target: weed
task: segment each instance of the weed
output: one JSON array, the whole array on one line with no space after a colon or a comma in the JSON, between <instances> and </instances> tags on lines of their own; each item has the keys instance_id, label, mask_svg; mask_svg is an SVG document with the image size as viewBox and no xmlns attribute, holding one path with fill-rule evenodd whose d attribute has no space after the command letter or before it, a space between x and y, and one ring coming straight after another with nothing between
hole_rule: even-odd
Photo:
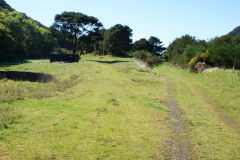
<instances>
[{"instance_id":1,"label":"weed","mask_svg":"<svg viewBox=\"0 0 240 160\"><path fill-rule=\"evenodd\" d=\"M110 98L108 102L114 105L115 106L119 106L120 105L117 99L115 98Z\"/></svg>"}]
</instances>

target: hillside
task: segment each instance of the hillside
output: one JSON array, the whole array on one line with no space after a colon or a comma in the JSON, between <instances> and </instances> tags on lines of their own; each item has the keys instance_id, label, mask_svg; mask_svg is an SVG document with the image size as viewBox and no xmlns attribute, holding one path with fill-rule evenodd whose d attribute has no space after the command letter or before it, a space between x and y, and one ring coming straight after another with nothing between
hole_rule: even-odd
<instances>
[{"instance_id":1,"label":"hillside","mask_svg":"<svg viewBox=\"0 0 240 160\"><path fill-rule=\"evenodd\" d=\"M27 59L32 59L39 58L48 57L55 47L57 42L51 35L51 33L48 28L43 25L39 22L34 20L26 15L15 10L3 0L1 0L0 3L1 4L0 8L5 8L0 11L1 12L0 17L0 62L21 61Z\"/></svg>"},{"instance_id":2,"label":"hillside","mask_svg":"<svg viewBox=\"0 0 240 160\"><path fill-rule=\"evenodd\" d=\"M0 0L0 10L1 12L1 8L8 9L9 11L13 11L14 9L8 4L3 0Z\"/></svg>"},{"instance_id":3,"label":"hillside","mask_svg":"<svg viewBox=\"0 0 240 160\"><path fill-rule=\"evenodd\" d=\"M10 11L14 11L14 9L8 4L3 0L0 0L0 12L2 7L3 8L6 9ZM33 20L38 26L46 28L48 27L45 26L40 22L31 18L32 17L27 16L27 14L25 13L20 12L25 18Z\"/></svg>"},{"instance_id":4,"label":"hillside","mask_svg":"<svg viewBox=\"0 0 240 160\"><path fill-rule=\"evenodd\" d=\"M229 36L235 36L240 35L240 26L236 27L235 29L228 33Z\"/></svg>"}]
</instances>

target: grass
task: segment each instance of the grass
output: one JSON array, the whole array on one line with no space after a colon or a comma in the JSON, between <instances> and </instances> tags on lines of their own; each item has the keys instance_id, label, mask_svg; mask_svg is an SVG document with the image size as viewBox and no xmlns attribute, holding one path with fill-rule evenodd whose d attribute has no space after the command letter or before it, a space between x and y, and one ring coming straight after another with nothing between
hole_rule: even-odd
<instances>
[{"instance_id":1,"label":"grass","mask_svg":"<svg viewBox=\"0 0 240 160\"><path fill-rule=\"evenodd\" d=\"M237 96L240 92L238 87L239 81L235 73L222 70L212 73L193 74L185 70L174 68L168 65L162 65L154 70L154 72L160 72L170 78L174 86L174 96L179 106L184 111L184 117L187 121L192 143L194 144L195 152L197 159L240 159L239 155L240 151L240 143L239 134L232 128L225 124L215 111L214 107L224 107L224 111L231 117L236 118L239 123L239 105ZM206 97L210 98L220 106L215 106L207 101ZM227 103L229 104L227 106L223 105ZM231 99L231 102L228 100Z\"/></svg>"},{"instance_id":2,"label":"grass","mask_svg":"<svg viewBox=\"0 0 240 160\"><path fill-rule=\"evenodd\" d=\"M130 59L125 59L108 57L102 58L85 55L79 63L71 64L67 64L57 63L51 64L46 60L31 61L26 64L21 64L13 66L2 67L1 70L7 69L12 70L23 70L40 72L44 72L60 76L60 81L47 84L26 82L16 82L8 80L1 81L1 102L0 107L8 105L21 114L21 118L10 124L10 127L1 129L0 140L0 159L155 159L162 159L164 150L162 146L164 142L164 136L168 131L166 118L169 114L159 109L146 107L144 104L153 102L157 104L164 102L166 97L162 96L166 91L165 82L162 77L157 77L152 74L137 67ZM115 61L115 60L128 62L106 63L101 63L97 61ZM149 87L154 85L154 88Z\"/></svg>"},{"instance_id":3,"label":"grass","mask_svg":"<svg viewBox=\"0 0 240 160\"><path fill-rule=\"evenodd\" d=\"M68 64L60 63L50 64L48 60L35 60L15 65L4 65L0 67L1 70L16 70L48 73L59 76L60 80L48 84L8 80L6 79L0 81L0 159L128 159L164 159L167 152L166 147L172 132L170 125L172 122L169 117L169 110L165 105L170 95L166 78L170 79L173 85L173 95L183 114L183 118L187 124L187 128L197 159L240 159L240 141L239 134L222 120L216 112L215 108L219 107L229 116L240 122L239 91L239 72L233 72L226 70L221 70L211 73L193 74L185 70L174 68L166 64L154 68L152 72L139 67L129 58L100 57L88 55L84 55L79 63ZM209 103L208 99L216 103Z\"/></svg>"},{"instance_id":4,"label":"grass","mask_svg":"<svg viewBox=\"0 0 240 160\"><path fill-rule=\"evenodd\" d=\"M145 106L151 107L162 110L163 111L167 112L171 112L169 109L162 105L161 105L150 103L144 105L147 105Z\"/></svg>"}]
</instances>

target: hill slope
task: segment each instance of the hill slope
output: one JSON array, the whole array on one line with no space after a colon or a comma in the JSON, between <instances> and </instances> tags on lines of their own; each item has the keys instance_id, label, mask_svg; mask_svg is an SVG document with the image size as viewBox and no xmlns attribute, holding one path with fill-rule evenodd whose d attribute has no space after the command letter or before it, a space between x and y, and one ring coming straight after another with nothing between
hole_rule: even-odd
<instances>
[{"instance_id":1,"label":"hill slope","mask_svg":"<svg viewBox=\"0 0 240 160\"><path fill-rule=\"evenodd\" d=\"M9 11L13 11L14 9L8 4L3 0L0 0L0 10L1 12L1 8L8 9Z\"/></svg>"},{"instance_id":2,"label":"hill slope","mask_svg":"<svg viewBox=\"0 0 240 160\"><path fill-rule=\"evenodd\" d=\"M228 33L229 36L235 36L240 35L240 26L236 27L235 29Z\"/></svg>"}]
</instances>

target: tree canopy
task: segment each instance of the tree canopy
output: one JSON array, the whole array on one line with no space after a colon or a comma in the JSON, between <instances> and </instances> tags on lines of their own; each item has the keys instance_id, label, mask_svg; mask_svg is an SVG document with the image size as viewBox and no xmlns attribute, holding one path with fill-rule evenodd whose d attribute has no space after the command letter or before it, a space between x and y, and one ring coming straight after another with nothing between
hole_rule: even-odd
<instances>
[{"instance_id":1,"label":"tree canopy","mask_svg":"<svg viewBox=\"0 0 240 160\"><path fill-rule=\"evenodd\" d=\"M0 38L1 36L0 43L0 61L10 61L29 58L37 58L48 57L53 50L55 46L56 42L51 36L51 34L49 30L45 28L39 26L31 19L26 18L25 16L20 13L16 11L10 11L7 9L2 9L0 12Z\"/></svg>"},{"instance_id":2,"label":"tree canopy","mask_svg":"<svg viewBox=\"0 0 240 160\"><path fill-rule=\"evenodd\" d=\"M104 50L109 53L116 56L124 56L125 53L131 49L132 41L131 36L132 38L132 29L129 27L125 25L125 26L118 24L117 24L104 32L104 38L103 42L104 46Z\"/></svg>"},{"instance_id":3,"label":"tree canopy","mask_svg":"<svg viewBox=\"0 0 240 160\"><path fill-rule=\"evenodd\" d=\"M158 55L162 53L162 52L166 50L165 46L164 48L162 42L161 40L160 42L160 39L156 37L152 36L148 40L144 38L143 38L139 40L134 42L133 47L134 50L137 51L144 50L149 52L153 54L154 55Z\"/></svg>"},{"instance_id":4,"label":"tree canopy","mask_svg":"<svg viewBox=\"0 0 240 160\"><path fill-rule=\"evenodd\" d=\"M73 12L64 12L61 14L59 14L55 16L55 23L53 24L53 28L58 31L60 31L66 34L68 34L72 44L72 49L73 53L76 53L78 45L78 41L84 36L86 36L92 32L97 32L103 26L102 23L100 23L98 19L94 17L85 15L85 14Z\"/></svg>"}]
</instances>

